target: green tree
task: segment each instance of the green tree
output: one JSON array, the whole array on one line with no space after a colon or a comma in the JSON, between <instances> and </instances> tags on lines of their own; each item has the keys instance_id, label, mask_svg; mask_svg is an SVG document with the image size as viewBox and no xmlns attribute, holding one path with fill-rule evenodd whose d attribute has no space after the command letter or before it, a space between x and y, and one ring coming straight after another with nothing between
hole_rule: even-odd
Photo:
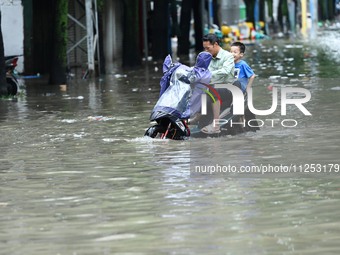
<instances>
[{"instance_id":1,"label":"green tree","mask_svg":"<svg viewBox=\"0 0 340 255\"><path fill-rule=\"evenodd\" d=\"M49 84L65 84L66 80L67 48L67 24L68 16L67 18L68 10L68 0L50 0L50 4L55 7L53 12L52 23L50 27L52 40L51 43L51 59L49 69Z\"/></svg>"},{"instance_id":2,"label":"green tree","mask_svg":"<svg viewBox=\"0 0 340 255\"><path fill-rule=\"evenodd\" d=\"M319 10L320 20L326 21L324 20L330 20L334 19L335 15L335 1L333 0L319 0L318 2L319 8Z\"/></svg>"},{"instance_id":3,"label":"green tree","mask_svg":"<svg viewBox=\"0 0 340 255\"><path fill-rule=\"evenodd\" d=\"M152 56L155 61L159 60L163 60L169 52L169 40L170 32L169 28L170 20L170 8L168 0L162 0L160 1L155 1L155 7L152 16L151 28L152 32L151 42L152 46Z\"/></svg>"},{"instance_id":4,"label":"green tree","mask_svg":"<svg viewBox=\"0 0 340 255\"><path fill-rule=\"evenodd\" d=\"M288 18L289 17L288 12L288 5L287 0L279 0L278 13L278 21L280 25L280 29L283 30L284 26L288 24L284 24L283 18L284 16ZM285 21L288 22L288 20Z\"/></svg>"},{"instance_id":5,"label":"green tree","mask_svg":"<svg viewBox=\"0 0 340 255\"><path fill-rule=\"evenodd\" d=\"M178 48L179 54L185 55L189 55L189 50L191 46L190 44L190 40L191 16L191 12L193 12L194 20L195 44L195 48L196 52L202 51L202 39L203 35L202 18L202 0L183 0L181 9L180 28L180 34L178 44Z\"/></svg>"},{"instance_id":6,"label":"green tree","mask_svg":"<svg viewBox=\"0 0 340 255\"><path fill-rule=\"evenodd\" d=\"M267 2L268 8L268 13L266 13L271 19L273 22L273 0L264 0Z\"/></svg>"},{"instance_id":7,"label":"green tree","mask_svg":"<svg viewBox=\"0 0 340 255\"><path fill-rule=\"evenodd\" d=\"M124 46L123 55L123 59L122 63L123 67L132 67L137 66L141 64L141 55L139 41L139 0L123 0L123 41L123 48Z\"/></svg>"},{"instance_id":8,"label":"green tree","mask_svg":"<svg viewBox=\"0 0 340 255\"><path fill-rule=\"evenodd\" d=\"M244 0L244 1L246 8L246 19L248 22L252 22L254 25L255 28L254 8L255 10L255 0Z\"/></svg>"}]
</instances>

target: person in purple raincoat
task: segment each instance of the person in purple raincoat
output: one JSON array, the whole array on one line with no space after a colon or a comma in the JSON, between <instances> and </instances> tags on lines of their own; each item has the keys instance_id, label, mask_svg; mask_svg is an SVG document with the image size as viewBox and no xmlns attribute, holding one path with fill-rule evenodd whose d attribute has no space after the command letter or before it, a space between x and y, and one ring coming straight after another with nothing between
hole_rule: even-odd
<instances>
[{"instance_id":1,"label":"person in purple raincoat","mask_svg":"<svg viewBox=\"0 0 340 255\"><path fill-rule=\"evenodd\" d=\"M211 74L208 67L212 58L211 54L207 52L202 52L197 55L195 66L191 67L178 63L173 63L170 55L167 56L163 64L163 76L160 82L161 89L160 92L160 97L155 106L152 112L159 111L166 112L181 119L188 119L192 115L199 111L201 103L200 99L203 92L200 88L204 88L204 84L208 84L211 78Z\"/></svg>"}]
</instances>

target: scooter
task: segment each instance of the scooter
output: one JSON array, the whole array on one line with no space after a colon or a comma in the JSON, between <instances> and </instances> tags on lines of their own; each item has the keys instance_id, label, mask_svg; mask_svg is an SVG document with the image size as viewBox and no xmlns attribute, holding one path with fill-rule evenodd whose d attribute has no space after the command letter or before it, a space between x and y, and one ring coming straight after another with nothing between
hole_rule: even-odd
<instances>
[{"instance_id":1,"label":"scooter","mask_svg":"<svg viewBox=\"0 0 340 255\"><path fill-rule=\"evenodd\" d=\"M6 77L7 87L8 95L15 95L18 93L19 87L19 83L15 73L15 69L17 65L17 63L19 56L15 55L13 56L9 56L5 57Z\"/></svg>"},{"instance_id":2,"label":"scooter","mask_svg":"<svg viewBox=\"0 0 340 255\"><path fill-rule=\"evenodd\" d=\"M212 58L211 54L207 52L202 52L197 55L195 66L193 68L180 63L173 63L170 54L165 59L163 65L163 76L160 82L161 88L160 97L153 109L150 117L150 121L155 121L156 125L151 126L146 130L145 135L154 138L181 140L188 139L190 136L190 130L188 126L188 120L191 114L190 100L193 88L201 83L206 83L210 81L211 75L208 67Z\"/></svg>"},{"instance_id":3,"label":"scooter","mask_svg":"<svg viewBox=\"0 0 340 255\"><path fill-rule=\"evenodd\" d=\"M157 102L151 113L150 120L157 122L146 130L145 135L154 138L180 140L188 139L191 137L198 138L223 136L228 135L234 135L250 131L255 131L259 129L254 123L256 120L255 115L250 112L247 106L247 95L244 96L245 115L237 115L233 114L233 106L232 93L227 89L221 89L215 92L220 95L221 105L221 112L219 119L224 121L220 125L220 133L207 134L202 131L202 128L213 122L212 104L211 97L207 97L208 99L206 103L207 111L205 115L200 114L202 106L202 94L208 94L212 95L211 90L214 90L213 86L208 85L212 74L208 71L208 67L211 60L211 55L206 52L201 52L197 57L195 66L191 67L178 63L172 63L171 57L167 56L163 64L163 76L160 83L161 87L160 97ZM234 81L233 86L241 87L240 81ZM253 126L249 126L248 122L251 118Z\"/></svg>"}]
</instances>

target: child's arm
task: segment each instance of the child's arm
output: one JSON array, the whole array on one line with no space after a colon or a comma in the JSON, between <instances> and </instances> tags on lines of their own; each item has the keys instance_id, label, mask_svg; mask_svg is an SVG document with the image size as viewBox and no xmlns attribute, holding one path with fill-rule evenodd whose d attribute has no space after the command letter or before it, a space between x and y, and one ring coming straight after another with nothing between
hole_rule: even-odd
<instances>
[{"instance_id":1,"label":"child's arm","mask_svg":"<svg viewBox=\"0 0 340 255\"><path fill-rule=\"evenodd\" d=\"M249 90L252 86L253 82L255 78L255 74L253 74L250 78L249 76L248 83L246 89L247 92L249 92Z\"/></svg>"}]
</instances>

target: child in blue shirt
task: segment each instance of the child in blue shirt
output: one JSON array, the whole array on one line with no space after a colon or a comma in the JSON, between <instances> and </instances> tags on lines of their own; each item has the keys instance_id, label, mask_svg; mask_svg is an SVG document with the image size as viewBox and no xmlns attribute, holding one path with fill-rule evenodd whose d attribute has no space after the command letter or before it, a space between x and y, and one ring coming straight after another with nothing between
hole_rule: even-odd
<instances>
[{"instance_id":1,"label":"child in blue shirt","mask_svg":"<svg viewBox=\"0 0 340 255\"><path fill-rule=\"evenodd\" d=\"M240 81L242 89L243 92L247 91L251 88L253 81L255 77L255 74L246 61L242 60L243 57L245 52L245 48L246 48L244 44L240 42L235 42L231 44L230 52L232 53L234 57L235 69L235 78L239 81Z\"/></svg>"}]
</instances>

